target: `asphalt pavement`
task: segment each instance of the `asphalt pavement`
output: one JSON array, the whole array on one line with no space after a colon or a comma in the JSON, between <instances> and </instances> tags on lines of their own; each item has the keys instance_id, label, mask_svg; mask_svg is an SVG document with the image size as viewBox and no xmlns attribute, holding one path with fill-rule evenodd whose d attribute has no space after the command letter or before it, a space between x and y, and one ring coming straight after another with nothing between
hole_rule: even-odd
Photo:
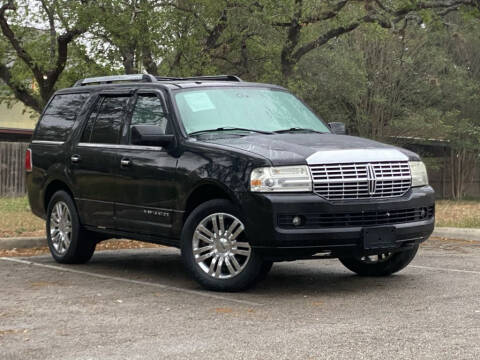
<instances>
[{"instance_id":1,"label":"asphalt pavement","mask_svg":"<svg viewBox=\"0 0 480 360\"><path fill-rule=\"evenodd\" d=\"M438 240L425 243L410 266L398 274L387 278L363 278L353 275L336 260L301 261L275 264L268 278L254 289L243 293L215 293L202 290L183 270L178 251L166 248L142 249L98 252L87 265L69 266L57 264L48 256L21 258L0 258L0 359L280 359L480 359L480 242Z\"/></svg>"}]
</instances>

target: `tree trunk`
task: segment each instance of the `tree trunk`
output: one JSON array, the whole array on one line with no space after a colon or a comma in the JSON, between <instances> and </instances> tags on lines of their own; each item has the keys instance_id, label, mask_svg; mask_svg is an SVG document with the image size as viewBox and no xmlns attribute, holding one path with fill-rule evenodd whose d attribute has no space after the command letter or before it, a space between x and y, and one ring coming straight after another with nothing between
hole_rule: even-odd
<instances>
[{"instance_id":1,"label":"tree trunk","mask_svg":"<svg viewBox=\"0 0 480 360\"><path fill-rule=\"evenodd\" d=\"M456 150L452 149L450 155L450 164L451 192L453 200L461 200L464 196L467 184L472 178L476 164L476 154L473 152L463 148Z\"/></svg>"}]
</instances>

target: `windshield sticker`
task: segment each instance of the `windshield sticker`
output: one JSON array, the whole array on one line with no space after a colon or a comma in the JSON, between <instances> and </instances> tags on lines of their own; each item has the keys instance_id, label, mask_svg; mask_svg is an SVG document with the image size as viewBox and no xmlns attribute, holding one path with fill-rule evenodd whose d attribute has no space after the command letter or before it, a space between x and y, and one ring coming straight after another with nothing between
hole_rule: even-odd
<instances>
[{"instance_id":1,"label":"windshield sticker","mask_svg":"<svg viewBox=\"0 0 480 360\"><path fill-rule=\"evenodd\" d=\"M203 92L194 91L194 92L184 95L184 99L192 111L192 112L196 112L216 109L215 105L211 101L207 93Z\"/></svg>"}]
</instances>

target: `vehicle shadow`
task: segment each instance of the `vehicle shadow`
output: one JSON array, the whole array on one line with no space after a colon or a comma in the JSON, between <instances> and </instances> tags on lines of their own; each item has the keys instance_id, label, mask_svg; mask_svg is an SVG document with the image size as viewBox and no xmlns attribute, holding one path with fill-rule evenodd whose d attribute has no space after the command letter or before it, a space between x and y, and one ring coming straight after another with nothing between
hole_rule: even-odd
<instances>
[{"instance_id":1,"label":"vehicle shadow","mask_svg":"<svg viewBox=\"0 0 480 360\"><path fill-rule=\"evenodd\" d=\"M357 276L346 269L335 259L315 260L275 263L267 278L250 290L237 295L243 298L253 296L259 301L264 296L275 295L276 299L285 298L290 298L294 296L334 295L360 294L373 291L381 293L383 289L389 293L413 287L417 288L423 286L426 282L425 276L419 274L401 273L388 277L363 277ZM203 290L189 275L183 266L179 252L174 249L162 249L110 251L103 251L95 254L90 263L82 266L82 270L114 276L119 276L131 279L146 281L192 290Z\"/></svg>"}]
</instances>

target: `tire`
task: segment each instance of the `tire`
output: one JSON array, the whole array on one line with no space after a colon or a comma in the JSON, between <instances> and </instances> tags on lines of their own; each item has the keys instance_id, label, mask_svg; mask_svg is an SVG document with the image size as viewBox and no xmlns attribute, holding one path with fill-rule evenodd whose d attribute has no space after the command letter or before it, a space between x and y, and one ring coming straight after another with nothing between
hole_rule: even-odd
<instances>
[{"instance_id":1,"label":"tire","mask_svg":"<svg viewBox=\"0 0 480 360\"><path fill-rule=\"evenodd\" d=\"M85 231L81 227L77 210L72 198L66 191L57 191L51 198L48 206L47 213L46 229L48 245L53 258L59 263L72 264L77 264L84 263L90 260L95 250L96 244L95 237L89 236L89 232Z\"/></svg>"},{"instance_id":2,"label":"tire","mask_svg":"<svg viewBox=\"0 0 480 360\"><path fill-rule=\"evenodd\" d=\"M400 252L379 254L377 262L369 260L369 257L343 257L339 258L340 262L347 268L353 272L361 276L370 276L375 277L384 276L388 276L401 270L407 266L414 258L420 246L416 245L415 246L406 250Z\"/></svg>"},{"instance_id":3,"label":"tire","mask_svg":"<svg viewBox=\"0 0 480 360\"><path fill-rule=\"evenodd\" d=\"M215 199L206 202L198 206L188 217L184 225L181 236L181 249L182 257L185 267L197 282L208 290L230 292L245 290L265 278L272 266L272 262L266 261L251 247L246 237L241 213L229 200ZM217 225L215 232L214 218Z\"/></svg>"}]
</instances>

